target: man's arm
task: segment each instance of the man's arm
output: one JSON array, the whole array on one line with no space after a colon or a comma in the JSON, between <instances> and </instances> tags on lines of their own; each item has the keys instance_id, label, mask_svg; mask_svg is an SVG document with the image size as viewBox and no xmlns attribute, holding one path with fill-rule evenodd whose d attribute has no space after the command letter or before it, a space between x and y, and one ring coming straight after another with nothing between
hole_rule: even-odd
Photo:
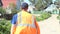
<instances>
[{"instance_id":1,"label":"man's arm","mask_svg":"<svg viewBox=\"0 0 60 34\"><path fill-rule=\"evenodd\" d=\"M40 34L40 29L36 21L36 18L34 18L35 23L37 31L38 34Z\"/></svg>"},{"instance_id":2,"label":"man's arm","mask_svg":"<svg viewBox=\"0 0 60 34\"><path fill-rule=\"evenodd\" d=\"M16 24L17 20L17 14L15 14L12 19L11 22L12 26L11 24L11 34L15 34L14 33L16 30L17 22Z\"/></svg>"},{"instance_id":3,"label":"man's arm","mask_svg":"<svg viewBox=\"0 0 60 34\"><path fill-rule=\"evenodd\" d=\"M16 24L12 24L11 29L11 34L14 34L15 30L16 32L16 27L17 25Z\"/></svg>"}]
</instances>

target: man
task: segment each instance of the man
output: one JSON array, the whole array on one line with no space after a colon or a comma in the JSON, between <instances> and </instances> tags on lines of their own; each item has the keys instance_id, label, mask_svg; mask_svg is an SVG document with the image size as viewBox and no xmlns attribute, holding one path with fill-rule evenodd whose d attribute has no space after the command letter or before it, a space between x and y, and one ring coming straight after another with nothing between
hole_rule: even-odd
<instances>
[{"instance_id":1,"label":"man","mask_svg":"<svg viewBox=\"0 0 60 34\"><path fill-rule=\"evenodd\" d=\"M11 30L11 34L40 34L40 31L38 25L34 16L34 15L31 14L27 12L28 6L28 4L26 3L22 3L21 8L22 9L21 12L20 12L13 16L13 18L11 22L12 24Z\"/></svg>"}]
</instances>

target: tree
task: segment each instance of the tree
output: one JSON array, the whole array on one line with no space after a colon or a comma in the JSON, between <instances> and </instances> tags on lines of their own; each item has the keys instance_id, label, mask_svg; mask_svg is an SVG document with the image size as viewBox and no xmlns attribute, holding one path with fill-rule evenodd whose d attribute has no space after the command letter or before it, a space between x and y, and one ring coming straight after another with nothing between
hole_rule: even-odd
<instances>
[{"instance_id":1,"label":"tree","mask_svg":"<svg viewBox=\"0 0 60 34\"><path fill-rule=\"evenodd\" d=\"M55 1L55 5L59 5L57 6L60 7L60 0L56 0L58 1Z\"/></svg>"},{"instance_id":2,"label":"tree","mask_svg":"<svg viewBox=\"0 0 60 34\"><path fill-rule=\"evenodd\" d=\"M47 8L49 4L52 3L52 0L28 0L31 1L33 3L38 10L42 10L46 8L46 6Z\"/></svg>"}]
</instances>

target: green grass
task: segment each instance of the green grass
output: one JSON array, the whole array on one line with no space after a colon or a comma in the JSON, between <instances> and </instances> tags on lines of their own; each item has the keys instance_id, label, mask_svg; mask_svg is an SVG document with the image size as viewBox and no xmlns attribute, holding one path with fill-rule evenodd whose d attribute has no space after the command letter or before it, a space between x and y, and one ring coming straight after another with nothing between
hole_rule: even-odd
<instances>
[{"instance_id":1,"label":"green grass","mask_svg":"<svg viewBox=\"0 0 60 34\"><path fill-rule=\"evenodd\" d=\"M53 14L59 14L59 11L55 10L51 11L33 11L35 15L36 14L41 14L47 12L51 12Z\"/></svg>"},{"instance_id":2,"label":"green grass","mask_svg":"<svg viewBox=\"0 0 60 34\"><path fill-rule=\"evenodd\" d=\"M47 12L43 13L39 16L36 16L36 20L38 21L42 21L49 18L50 16L51 18L51 14L49 13L45 13Z\"/></svg>"},{"instance_id":3,"label":"green grass","mask_svg":"<svg viewBox=\"0 0 60 34\"><path fill-rule=\"evenodd\" d=\"M41 14L45 12L41 11L33 11L35 15L36 14Z\"/></svg>"}]
</instances>

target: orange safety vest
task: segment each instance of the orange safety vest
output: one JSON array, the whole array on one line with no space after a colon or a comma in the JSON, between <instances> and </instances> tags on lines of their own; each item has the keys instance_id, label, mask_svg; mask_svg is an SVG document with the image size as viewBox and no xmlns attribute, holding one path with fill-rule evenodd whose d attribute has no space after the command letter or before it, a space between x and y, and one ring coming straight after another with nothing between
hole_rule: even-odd
<instances>
[{"instance_id":1,"label":"orange safety vest","mask_svg":"<svg viewBox=\"0 0 60 34\"><path fill-rule=\"evenodd\" d=\"M37 30L34 22L34 16L24 11L23 11L19 13L18 14L17 22L18 24L16 30L14 33L15 34L37 34Z\"/></svg>"}]
</instances>

